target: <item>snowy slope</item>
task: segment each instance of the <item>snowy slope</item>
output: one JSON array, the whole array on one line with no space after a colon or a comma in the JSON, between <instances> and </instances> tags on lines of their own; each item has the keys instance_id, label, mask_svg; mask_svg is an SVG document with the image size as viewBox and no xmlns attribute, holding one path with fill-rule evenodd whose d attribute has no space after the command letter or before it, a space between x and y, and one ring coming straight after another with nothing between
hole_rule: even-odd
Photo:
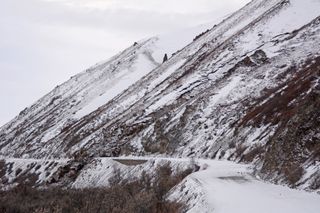
<instances>
[{"instance_id":1,"label":"snowy slope","mask_svg":"<svg viewBox=\"0 0 320 213\"><path fill-rule=\"evenodd\" d=\"M270 184L263 181L253 175L253 171L251 167L247 165L226 161L198 159L194 159L196 163L200 166L200 171L194 173L188 176L180 183L171 190L168 195L168 199L175 201L186 203L188 213L209 213L213 212L224 213L256 213L283 212L298 213L302 212L317 213L320 207L320 195L299 190L289 189L288 187ZM36 186L48 185L48 183L59 184L64 184L65 187L79 188L98 187L102 187L110 185L109 180L114 174L115 169L120 171L122 179L127 180L131 180L136 177L140 177L142 172L155 176L156 166L170 164L174 173L191 167L189 158L135 157L121 157L119 158L96 158L79 170L73 182L62 181L66 177L72 177L73 168L77 166L67 167L69 163L65 160L60 160L44 161L32 159L25 160L17 159L7 159L5 162L7 167L10 167L12 172L7 171L2 180L7 179L7 187L13 185L22 180L33 177ZM127 164L121 163L121 159L130 162L139 162L136 164ZM59 171L67 170L65 175ZM53 178L57 178L58 182L53 182ZM45 171L51 172L45 176Z\"/></svg>"},{"instance_id":2,"label":"snowy slope","mask_svg":"<svg viewBox=\"0 0 320 213\"><path fill-rule=\"evenodd\" d=\"M173 156L191 156L232 160L253 163L258 174L265 179L305 189L320 191L319 130L319 78L320 57L319 53L320 41L320 0L255 0L250 3L192 42L193 33L186 39L181 36L167 36L145 40L121 53L108 61L99 64L73 78L37 102L0 130L0 154L5 156L42 158L47 156L60 158L69 157L82 150L95 157L132 154L139 155L159 154ZM165 52L172 57L163 64L161 59Z\"/></svg>"},{"instance_id":3,"label":"snowy slope","mask_svg":"<svg viewBox=\"0 0 320 213\"><path fill-rule=\"evenodd\" d=\"M203 191L203 196L204 202L197 203L187 212L192 213L200 212L205 213L209 212L226 213L232 213L236 212L243 213L255 213L253 212L270 213L287 212L298 213L302 212L315 213L319 211L320 207L320 197L315 193L310 193L303 191L295 190L282 186L273 185L269 183L265 183L251 175L253 171L247 166L226 161L198 160L203 164L207 164L207 169L193 174L186 178L171 195L170 199L183 201L187 198L180 195L191 189L196 192ZM196 185L196 191L192 188ZM182 193L180 192L181 187Z\"/></svg>"},{"instance_id":4,"label":"snowy slope","mask_svg":"<svg viewBox=\"0 0 320 213\"><path fill-rule=\"evenodd\" d=\"M0 136L11 137L16 146L20 146L19 142L35 142L38 146L55 137L77 121L95 111L100 107L112 101L115 97L123 92L162 63L164 54L172 55L179 50L192 41L195 36L209 27L209 24L174 32L169 35L162 35L149 39L140 41L136 44L108 60L97 64L83 72L73 77L68 81L61 85L56 87L52 92L42 98L33 105L22 112L13 120L0 129ZM185 36L177 42L173 42L181 32ZM0 147L6 146L6 142L3 140ZM121 107L127 107L126 103L122 102ZM53 150L51 145L47 150ZM19 136L20 131L23 133ZM172 37L175 38L172 42Z\"/></svg>"},{"instance_id":5,"label":"snowy slope","mask_svg":"<svg viewBox=\"0 0 320 213\"><path fill-rule=\"evenodd\" d=\"M59 169L67 164L68 159L51 160L43 159L19 159L9 158L3 159L1 156L0 161L0 188L1 190L9 188L15 186L24 181L28 183L32 186L39 186L47 183L54 175Z\"/></svg>"}]
</instances>

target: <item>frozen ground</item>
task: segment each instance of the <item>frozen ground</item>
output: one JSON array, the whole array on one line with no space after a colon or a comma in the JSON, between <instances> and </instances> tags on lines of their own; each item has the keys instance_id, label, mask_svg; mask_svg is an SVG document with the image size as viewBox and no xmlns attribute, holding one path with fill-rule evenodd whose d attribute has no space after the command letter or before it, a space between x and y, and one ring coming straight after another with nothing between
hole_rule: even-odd
<instances>
[{"instance_id":1,"label":"frozen ground","mask_svg":"<svg viewBox=\"0 0 320 213\"><path fill-rule=\"evenodd\" d=\"M263 182L249 174L253 173L252 172L249 166L225 161L199 161L208 165L207 169L191 175L191 177L196 178L201 184L206 196L209 206L207 210L209 212L226 213L275 213L279 212L284 213L300 213L305 212L312 213L316 213L320 212L320 196L315 193L311 193L304 191L294 190L287 187ZM193 213L197 211L189 211Z\"/></svg>"},{"instance_id":2,"label":"frozen ground","mask_svg":"<svg viewBox=\"0 0 320 213\"><path fill-rule=\"evenodd\" d=\"M309 213L320 213L320 195L302 190L291 189L286 186L276 185L262 181L252 175L253 172L250 165L239 164L229 161L209 160L199 159L195 161L201 165L201 170L188 176L170 195L170 199L177 199L181 201L188 201L190 208L189 213L242 213L300 213L304 212ZM150 158L128 158L138 160L166 160L170 161L172 165L179 164L184 161L189 163L191 159L159 158Z\"/></svg>"},{"instance_id":3,"label":"frozen ground","mask_svg":"<svg viewBox=\"0 0 320 213\"><path fill-rule=\"evenodd\" d=\"M285 186L276 185L262 181L257 177L253 176L253 171L250 165L239 164L230 161L195 159L195 162L200 166L200 170L188 176L179 184L170 191L168 199L188 204L188 213L279 213L318 213L320 210L320 195L314 192L308 192L303 190L291 189ZM158 165L163 165L169 162L174 172L189 167L192 161L188 158L166 158L154 156L152 157L130 157L108 158L96 158L82 169L80 173L70 186L74 188L101 187L109 185L108 179L114 175L114 169L116 168L120 170L122 178L126 178L139 177L144 170L152 175ZM47 160L25 159L6 159L5 161L11 165L9 169L11 171L6 176L9 182L17 177L13 177L19 169L22 174L35 173L39 178L38 183L44 182L50 179L59 166L63 166L67 163L68 159L45 161ZM49 174L45 175L49 167L52 167ZM120 162L130 162L128 164Z\"/></svg>"},{"instance_id":4,"label":"frozen ground","mask_svg":"<svg viewBox=\"0 0 320 213\"><path fill-rule=\"evenodd\" d=\"M196 159L196 161L201 167L200 171L190 175L178 186L171 192L170 199L177 199L181 201L188 201L188 204L192 206L188 212L191 213L203 213L207 212L222 213L301 213L303 212L310 213L320 213L320 195L302 190L291 189L286 186L276 185L259 180L259 178L252 175L253 171L250 165L240 164L228 161ZM190 164L190 159L184 158L177 158L129 157L126 158L120 157L120 159L133 160L145 160L152 162L170 161L173 167L178 166ZM144 166L148 167L150 163L146 162Z\"/></svg>"}]
</instances>

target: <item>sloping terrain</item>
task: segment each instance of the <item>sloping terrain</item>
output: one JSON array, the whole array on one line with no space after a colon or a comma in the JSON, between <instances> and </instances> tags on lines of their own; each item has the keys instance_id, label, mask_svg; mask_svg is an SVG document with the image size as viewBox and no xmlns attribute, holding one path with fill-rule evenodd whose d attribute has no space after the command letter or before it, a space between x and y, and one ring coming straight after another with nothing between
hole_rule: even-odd
<instances>
[{"instance_id":1,"label":"sloping terrain","mask_svg":"<svg viewBox=\"0 0 320 213\"><path fill-rule=\"evenodd\" d=\"M200 36L196 37L193 42L175 53L163 64L157 56L157 38L139 42L108 61L97 65L71 79L27 109L0 130L0 154L5 157L28 158L68 158L84 153L91 157L117 156L129 154L140 155L160 155L225 159L255 164L256 174L266 179L296 187L320 191L319 127L320 65L320 0L254 0L243 8Z\"/></svg>"},{"instance_id":2,"label":"sloping terrain","mask_svg":"<svg viewBox=\"0 0 320 213\"><path fill-rule=\"evenodd\" d=\"M188 159L145 158L138 159L132 158L94 158L87 161L63 159L58 160L20 159L11 158L0 161L0 189L7 188L11 188L20 184L25 184L38 187L55 186L80 189L83 188L91 188L104 187L109 185L109 179L114 177L118 170L122 180L130 180L134 178L139 178L144 172L149 175L156 176L155 171L158 167L169 163L173 173L183 172L194 167Z\"/></svg>"},{"instance_id":3,"label":"sloping terrain","mask_svg":"<svg viewBox=\"0 0 320 213\"><path fill-rule=\"evenodd\" d=\"M21 183L28 183L38 187L49 186L61 186L74 189L80 189L102 187L108 187L113 182L109 179L117 179L119 174L122 180L128 181L137 179L138 180L146 174L152 177L151 181L157 178L157 174L153 172L160 166L170 165L172 169L172 176L179 174L188 174L194 171L169 191L167 198L170 201L185 204L187 208L182 212L197 213L221 212L225 213L244 212L298 212L318 213L320 206L320 197L317 193L312 193L301 190L288 189L288 187L275 185L261 181L258 177L252 175L253 171L251 166L244 164L239 164L229 161L201 159L194 159L191 161L187 158L133 157L122 157L118 158L97 158L93 159L87 164L72 163L65 160L55 161L42 161L31 159L24 161L20 159L8 159L4 164L11 169L7 169L8 173L3 176L7 178L6 187ZM42 176L44 169L49 174ZM30 175L27 178L25 174Z\"/></svg>"},{"instance_id":4,"label":"sloping terrain","mask_svg":"<svg viewBox=\"0 0 320 213\"><path fill-rule=\"evenodd\" d=\"M272 212L287 212L298 213L303 212L314 213L318 212L320 207L319 196L315 193L310 193L303 191L289 189L288 187L280 186L262 182L252 175L251 169L248 165L240 164L236 164L232 162L211 160L199 160L202 164L206 164L208 168L204 170L192 174L185 179L185 181L178 185L176 190L170 196L171 200L175 198L182 201L189 199L190 206L189 213L195 213L199 212L206 213L214 212L221 213L231 213L238 212L240 213L255 212L267 213ZM195 192L199 195L197 198L191 197L195 194L189 192ZM201 196L201 189L204 194ZM181 194L186 195L181 197Z\"/></svg>"},{"instance_id":5,"label":"sloping terrain","mask_svg":"<svg viewBox=\"0 0 320 213\"><path fill-rule=\"evenodd\" d=\"M58 86L50 93L42 98L33 105L25 109L15 118L0 129L1 147L1 154L13 156L21 156L21 154L15 153L8 154L8 151L14 147L20 149L19 147L34 145L46 153L55 151L56 145L43 147L46 142L54 138L61 133L68 132L70 127L87 115L95 111L100 107L107 103L111 103L114 98L123 92L162 63L163 57L166 54L171 55L190 42L196 35L207 27L205 24L197 27L175 32L172 35L163 35L149 39L136 42L132 46L108 60L97 64L83 72L73 77L62 85ZM178 42L172 42L171 36L176 37L181 33L185 34L181 37ZM126 102L122 102L123 108L127 106Z\"/></svg>"}]
</instances>

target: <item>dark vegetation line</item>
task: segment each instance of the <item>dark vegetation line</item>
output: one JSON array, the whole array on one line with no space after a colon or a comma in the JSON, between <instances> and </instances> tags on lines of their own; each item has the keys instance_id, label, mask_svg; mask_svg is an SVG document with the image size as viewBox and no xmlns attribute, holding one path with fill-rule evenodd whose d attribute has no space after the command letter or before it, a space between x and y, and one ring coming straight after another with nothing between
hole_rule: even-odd
<instances>
[{"instance_id":1,"label":"dark vegetation line","mask_svg":"<svg viewBox=\"0 0 320 213\"><path fill-rule=\"evenodd\" d=\"M57 188L37 189L27 185L23 184L7 191L0 191L0 213L67 213L71 212L82 213L177 213L184 212L186 208L184 204L168 200L167 195L170 190L179 183L187 176L199 168L195 165L179 172L173 173L170 163L157 167L155 176L148 175L146 172L143 172L140 178L126 180L122 180L120 171L115 169L113 178L109 179L110 186L102 188L78 189L67 189Z\"/></svg>"}]
</instances>

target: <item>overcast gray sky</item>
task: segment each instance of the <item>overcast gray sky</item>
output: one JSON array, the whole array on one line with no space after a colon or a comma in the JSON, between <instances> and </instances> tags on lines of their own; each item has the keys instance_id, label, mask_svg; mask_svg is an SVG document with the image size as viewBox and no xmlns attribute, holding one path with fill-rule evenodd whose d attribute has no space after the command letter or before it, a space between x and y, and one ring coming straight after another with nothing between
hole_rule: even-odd
<instances>
[{"instance_id":1,"label":"overcast gray sky","mask_svg":"<svg viewBox=\"0 0 320 213\"><path fill-rule=\"evenodd\" d=\"M30 105L57 85L65 81L71 76L89 67L97 62L108 58L130 45L135 41L152 36L194 26L211 21L226 15L245 5L250 0L1 0L0 15L0 93L0 126L9 121L23 109Z\"/></svg>"}]
</instances>

